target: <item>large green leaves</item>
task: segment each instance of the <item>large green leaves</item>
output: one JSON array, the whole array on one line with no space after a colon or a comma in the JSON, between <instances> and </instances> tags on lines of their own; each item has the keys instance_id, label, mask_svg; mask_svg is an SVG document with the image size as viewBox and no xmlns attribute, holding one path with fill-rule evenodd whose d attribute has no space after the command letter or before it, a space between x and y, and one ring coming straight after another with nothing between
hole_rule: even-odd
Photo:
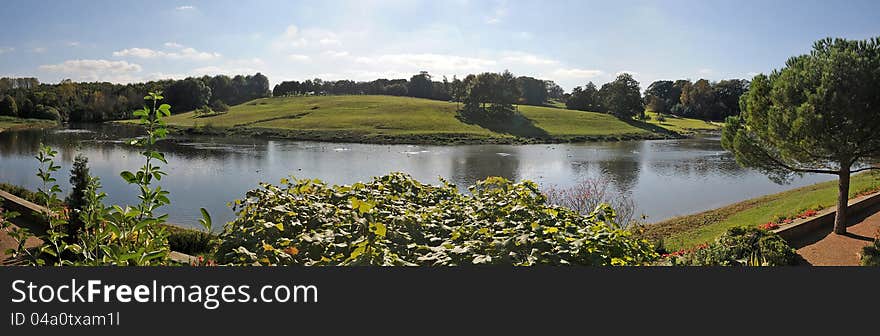
<instances>
[{"instance_id":1,"label":"large green leaves","mask_svg":"<svg viewBox=\"0 0 880 336\"><path fill-rule=\"evenodd\" d=\"M282 186L266 184L247 193L245 198L234 202L239 217L225 227L218 257L220 262L235 264L290 265L440 265L495 264L520 265L551 264L608 265L642 264L657 257L647 243L631 238L628 232L616 228L613 209L602 207L589 216L582 216L568 209L547 205L546 200L533 182L514 183L500 178L490 178L470 188L470 194L463 194L453 185L446 183L440 186L425 185L404 174L393 173L368 182L341 186L329 186L317 180L282 180Z\"/></svg>"}]
</instances>

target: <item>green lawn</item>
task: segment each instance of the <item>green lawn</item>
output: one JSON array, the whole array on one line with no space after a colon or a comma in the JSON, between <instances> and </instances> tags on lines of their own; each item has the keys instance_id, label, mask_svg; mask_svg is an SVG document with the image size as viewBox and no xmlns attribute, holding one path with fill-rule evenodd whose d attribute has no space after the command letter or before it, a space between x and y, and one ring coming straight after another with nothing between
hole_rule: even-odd
<instances>
[{"instance_id":1,"label":"green lawn","mask_svg":"<svg viewBox=\"0 0 880 336\"><path fill-rule=\"evenodd\" d=\"M259 99L232 107L228 113L196 119L193 112L172 115L167 121L171 126L198 129L239 129L283 131L296 137L314 138L318 140L346 140L371 142L392 139L423 139L459 138L495 140L513 140L511 135L494 132L479 126L464 123L455 118L459 104L441 101L404 97L370 95L285 97ZM519 106L519 110L553 138L565 140L591 139L601 137L649 137L656 134L643 128L637 127L606 114L577 111L549 107Z\"/></svg>"},{"instance_id":2,"label":"green lawn","mask_svg":"<svg viewBox=\"0 0 880 336\"><path fill-rule=\"evenodd\" d=\"M666 120L662 122L658 121L657 118L659 114L652 111L646 111L646 115L650 117L649 124L655 125L683 134L693 133L695 131L707 131L720 129L722 124L717 122L712 122L696 119L679 117L670 115L664 115Z\"/></svg>"},{"instance_id":3,"label":"green lawn","mask_svg":"<svg viewBox=\"0 0 880 336\"><path fill-rule=\"evenodd\" d=\"M753 227L768 222L777 215L788 216L794 216L806 209L818 206L825 208L835 206L837 195L837 181L835 180L748 200L720 208L690 215L673 218L662 222L648 225L646 235L652 239L662 238L667 249L672 250L692 247L699 244L711 241L730 228L741 226L749 226ZM860 173L851 177L850 198L864 191L877 190L880 186L880 173Z\"/></svg>"},{"instance_id":4,"label":"green lawn","mask_svg":"<svg viewBox=\"0 0 880 336\"><path fill-rule=\"evenodd\" d=\"M561 137L576 136L600 136L634 134L648 135L652 132L632 125L607 114L564 109L560 108L521 105L517 107L521 113L534 122L536 126L543 129L553 136Z\"/></svg>"},{"instance_id":5,"label":"green lawn","mask_svg":"<svg viewBox=\"0 0 880 336\"><path fill-rule=\"evenodd\" d=\"M50 127L58 124L54 121L38 119L25 119L6 116L0 116L0 131L8 129L18 128L43 127Z\"/></svg>"}]
</instances>

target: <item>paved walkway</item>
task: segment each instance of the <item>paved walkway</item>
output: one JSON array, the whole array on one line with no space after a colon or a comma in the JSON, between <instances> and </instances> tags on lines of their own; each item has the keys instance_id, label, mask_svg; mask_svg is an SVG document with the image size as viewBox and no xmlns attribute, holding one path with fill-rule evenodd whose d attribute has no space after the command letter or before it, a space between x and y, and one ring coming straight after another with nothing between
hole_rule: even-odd
<instances>
[{"instance_id":1,"label":"paved walkway","mask_svg":"<svg viewBox=\"0 0 880 336\"><path fill-rule=\"evenodd\" d=\"M880 231L880 212L876 212L865 218L858 218L858 222L850 224L845 235L838 235L826 230L793 245L797 248L797 253L808 263L815 266L859 266L859 257L862 247L871 244Z\"/></svg>"}]
</instances>

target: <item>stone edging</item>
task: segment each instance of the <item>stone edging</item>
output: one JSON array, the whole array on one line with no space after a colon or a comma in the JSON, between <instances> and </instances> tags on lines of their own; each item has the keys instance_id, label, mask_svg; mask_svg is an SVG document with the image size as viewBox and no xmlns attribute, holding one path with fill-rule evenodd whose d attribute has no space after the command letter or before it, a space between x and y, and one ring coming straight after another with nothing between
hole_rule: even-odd
<instances>
[{"instance_id":1,"label":"stone edging","mask_svg":"<svg viewBox=\"0 0 880 336\"><path fill-rule=\"evenodd\" d=\"M836 206L819 211L815 216L808 218L795 220L792 223L786 224L772 231L780 235L786 240L790 242L796 240L820 229L833 226L834 220L836 213ZM880 205L880 192L874 193L849 200L847 211L847 215L849 218L877 205Z\"/></svg>"}]
</instances>

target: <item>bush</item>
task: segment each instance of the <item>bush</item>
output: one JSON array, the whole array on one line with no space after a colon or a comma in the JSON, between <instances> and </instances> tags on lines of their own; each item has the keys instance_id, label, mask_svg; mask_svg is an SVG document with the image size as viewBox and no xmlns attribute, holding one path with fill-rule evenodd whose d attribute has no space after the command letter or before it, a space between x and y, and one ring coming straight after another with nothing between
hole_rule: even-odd
<instances>
[{"instance_id":1,"label":"bush","mask_svg":"<svg viewBox=\"0 0 880 336\"><path fill-rule=\"evenodd\" d=\"M728 230L714 242L703 247L678 255L671 255L670 262L675 265L712 266L775 266L794 265L797 261L796 251L787 244L783 238L772 232L756 228L743 228L737 227Z\"/></svg>"},{"instance_id":2,"label":"bush","mask_svg":"<svg viewBox=\"0 0 880 336\"><path fill-rule=\"evenodd\" d=\"M592 212L601 204L608 204L616 211L617 217L617 222L622 228L627 228L632 224L638 224L639 218L636 218L636 207L634 202L631 198L624 194L611 190L612 186L611 181L605 178L598 178L596 179L584 179L577 182L573 185L569 187L564 187L552 185L546 187L541 191L547 198L549 204L561 206L575 211L581 214L587 215Z\"/></svg>"},{"instance_id":3,"label":"bush","mask_svg":"<svg viewBox=\"0 0 880 336\"><path fill-rule=\"evenodd\" d=\"M52 120L57 121L61 119L59 111L54 107L38 104L34 109L32 117L37 119L41 119Z\"/></svg>"},{"instance_id":4,"label":"bush","mask_svg":"<svg viewBox=\"0 0 880 336\"><path fill-rule=\"evenodd\" d=\"M168 242L170 250L192 255L204 254L210 252L212 245L213 236L207 232L184 229L171 229L168 238Z\"/></svg>"},{"instance_id":5,"label":"bush","mask_svg":"<svg viewBox=\"0 0 880 336\"><path fill-rule=\"evenodd\" d=\"M297 179L291 181L283 179L280 186L261 184L262 188L249 191L244 199L235 201L237 219L227 224L221 236L217 261L224 264L269 265L454 265L481 264L530 265L544 264L609 265L638 265L652 262L657 256L648 241L633 239L628 231L616 228L614 211L609 207L601 207L586 217L568 209L548 204L533 182L512 183L502 178L490 178L469 188L471 195L461 194L456 187L444 181L440 186L425 185L402 173L393 173L365 183L330 187L319 180Z\"/></svg>"},{"instance_id":6,"label":"bush","mask_svg":"<svg viewBox=\"0 0 880 336\"><path fill-rule=\"evenodd\" d=\"M880 266L880 233L878 236L873 243L873 244L863 247L862 252L861 262L860 262L862 266Z\"/></svg>"},{"instance_id":7,"label":"bush","mask_svg":"<svg viewBox=\"0 0 880 336\"><path fill-rule=\"evenodd\" d=\"M229 107L227 104L220 100L216 100L211 104L211 109L212 107L213 111L220 112L227 112L229 111Z\"/></svg>"},{"instance_id":8,"label":"bush","mask_svg":"<svg viewBox=\"0 0 880 336\"><path fill-rule=\"evenodd\" d=\"M665 116L661 113L659 113L656 118L656 121L661 122L665 122L666 120Z\"/></svg>"}]
</instances>

